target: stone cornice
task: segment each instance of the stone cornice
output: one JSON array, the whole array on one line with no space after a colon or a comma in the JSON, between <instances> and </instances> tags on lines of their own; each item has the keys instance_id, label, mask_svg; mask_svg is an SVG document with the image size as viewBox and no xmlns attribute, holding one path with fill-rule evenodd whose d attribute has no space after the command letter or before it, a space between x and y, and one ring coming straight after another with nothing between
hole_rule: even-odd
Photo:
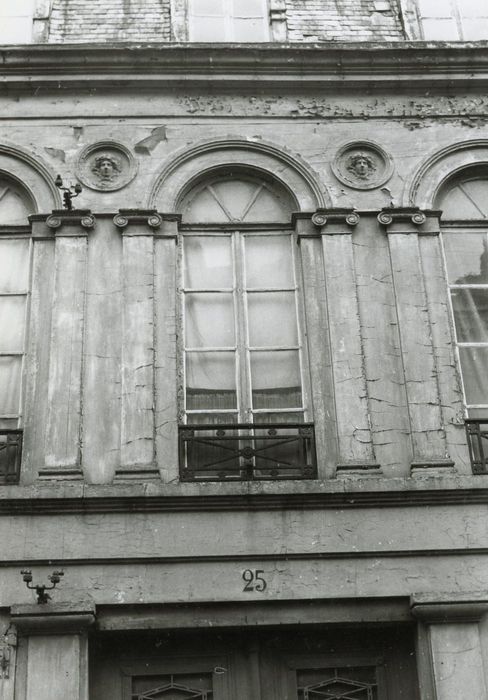
<instances>
[{"instance_id":1,"label":"stone cornice","mask_svg":"<svg viewBox=\"0 0 488 700\"><path fill-rule=\"evenodd\" d=\"M138 486L102 487L97 495L88 496L89 489L64 486L58 497L53 490L39 498L39 489L24 487L27 491L22 498L21 487L3 487L10 492L0 500L0 516L11 515L40 515L106 513L194 512L296 510L379 508L385 507L452 506L488 505L488 489L403 490L382 492L374 490L375 476L368 476L360 490L344 491L344 479L339 480L342 491L289 493L209 493L204 490L199 494L191 493L176 495L144 495ZM152 491L165 489L155 485Z\"/></svg>"},{"instance_id":2,"label":"stone cornice","mask_svg":"<svg viewBox=\"0 0 488 700\"><path fill-rule=\"evenodd\" d=\"M19 634L24 635L69 634L84 633L95 621L95 608L93 603L78 603L56 604L50 603L46 604L18 605L11 606L11 622L16 625Z\"/></svg>"},{"instance_id":3,"label":"stone cornice","mask_svg":"<svg viewBox=\"0 0 488 700\"><path fill-rule=\"evenodd\" d=\"M415 594L411 597L410 603L412 615L423 622L437 624L458 622L477 622L488 613L488 595L484 592L475 592L471 593Z\"/></svg>"},{"instance_id":4,"label":"stone cornice","mask_svg":"<svg viewBox=\"0 0 488 700\"><path fill-rule=\"evenodd\" d=\"M396 87L400 84L428 86L430 90L434 85L488 85L488 42L457 43L427 42L362 42L338 43L322 44L247 44L219 45L197 44L78 44L11 46L0 47L2 81L4 85L21 84L25 85L54 84L59 87L71 84L113 84L115 80L124 83L166 83L184 80L186 84L203 81L270 82L313 83L356 87L368 84ZM80 46L84 57L80 61Z\"/></svg>"}]
</instances>

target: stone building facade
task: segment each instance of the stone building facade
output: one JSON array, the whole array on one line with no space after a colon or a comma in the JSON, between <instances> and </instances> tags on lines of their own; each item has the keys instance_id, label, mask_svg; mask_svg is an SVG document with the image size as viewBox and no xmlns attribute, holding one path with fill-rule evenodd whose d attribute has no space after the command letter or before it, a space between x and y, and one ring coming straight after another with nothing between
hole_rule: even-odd
<instances>
[{"instance_id":1,"label":"stone building facade","mask_svg":"<svg viewBox=\"0 0 488 700\"><path fill-rule=\"evenodd\" d=\"M488 140L487 123L488 15L482 2L410 0L105 0L24 0L1 9L0 168L0 430L0 696L2 700L295 699L420 700L488 699L488 483L487 450Z\"/></svg>"}]
</instances>

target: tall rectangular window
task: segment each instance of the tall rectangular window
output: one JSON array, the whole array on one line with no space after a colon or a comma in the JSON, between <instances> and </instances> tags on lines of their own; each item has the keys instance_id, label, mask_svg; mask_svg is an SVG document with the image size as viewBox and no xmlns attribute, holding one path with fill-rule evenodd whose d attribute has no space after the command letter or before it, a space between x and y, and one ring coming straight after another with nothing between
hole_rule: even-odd
<instances>
[{"instance_id":1,"label":"tall rectangular window","mask_svg":"<svg viewBox=\"0 0 488 700\"><path fill-rule=\"evenodd\" d=\"M314 474L313 426L306 423L310 414L303 342L300 324L299 278L296 257L297 245L289 223L293 206L289 194L276 184L240 175L208 180L193 188L183 201L181 310L182 314L181 350L183 383L180 437L180 459L184 479L271 478L311 478Z\"/></svg>"},{"instance_id":2,"label":"tall rectangular window","mask_svg":"<svg viewBox=\"0 0 488 700\"><path fill-rule=\"evenodd\" d=\"M264 42L269 40L269 25L267 0L189 0L189 40L196 42Z\"/></svg>"},{"instance_id":3,"label":"tall rectangular window","mask_svg":"<svg viewBox=\"0 0 488 700\"><path fill-rule=\"evenodd\" d=\"M457 41L488 40L488 0L418 0L418 12L424 40Z\"/></svg>"}]
</instances>

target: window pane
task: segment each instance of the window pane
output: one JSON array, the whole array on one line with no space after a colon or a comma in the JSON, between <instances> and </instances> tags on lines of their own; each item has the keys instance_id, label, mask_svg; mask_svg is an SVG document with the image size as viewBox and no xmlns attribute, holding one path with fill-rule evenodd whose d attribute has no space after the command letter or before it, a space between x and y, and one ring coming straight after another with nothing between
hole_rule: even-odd
<instances>
[{"instance_id":1,"label":"window pane","mask_svg":"<svg viewBox=\"0 0 488 700\"><path fill-rule=\"evenodd\" d=\"M459 7L462 17L484 17L488 16L488 5L487 0L460 0Z\"/></svg>"},{"instance_id":2,"label":"window pane","mask_svg":"<svg viewBox=\"0 0 488 700\"><path fill-rule=\"evenodd\" d=\"M0 293L22 292L27 290L28 286L29 254L29 239L23 239L12 240L4 239L0 239Z\"/></svg>"},{"instance_id":3,"label":"window pane","mask_svg":"<svg viewBox=\"0 0 488 700\"><path fill-rule=\"evenodd\" d=\"M224 15L224 0L191 0L191 14L210 15Z\"/></svg>"},{"instance_id":4,"label":"window pane","mask_svg":"<svg viewBox=\"0 0 488 700\"><path fill-rule=\"evenodd\" d=\"M233 299L230 293L198 294L186 294L185 315L186 339L186 346L190 348L207 347L233 347L235 342Z\"/></svg>"},{"instance_id":5,"label":"window pane","mask_svg":"<svg viewBox=\"0 0 488 700\"><path fill-rule=\"evenodd\" d=\"M283 192L271 191L264 185L259 191L253 202L251 202L244 218L245 222L272 222L276 223L280 222L289 223L291 218L292 209L289 196ZM246 39L242 36L235 40L246 41L264 41L266 38L258 38L257 34L261 31L257 27L253 30L253 37Z\"/></svg>"},{"instance_id":6,"label":"window pane","mask_svg":"<svg viewBox=\"0 0 488 700\"><path fill-rule=\"evenodd\" d=\"M25 301L25 297L0 297L0 352L19 352L23 351L24 326Z\"/></svg>"},{"instance_id":7,"label":"window pane","mask_svg":"<svg viewBox=\"0 0 488 700\"><path fill-rule=\"evenodd\" d=\"M261 0L234 0L234 16L241 17L261 17L265 15L265 3Z\"/></svg>"},{"instance_id":8,"label":"window pane","mask_svg":"<svg viewBox=\"0 0 488 700\"><path fill-rule=\"evenodd\" d=\"M239 42L259 42L267 40L267 28L261 18L251 18L245 19L239 18L235 18L233 22L234 26L234 41Z\"/></svg>"},{"instance_id":9,"label":"window pane","mask_svg":"<svg viewBox=\"0 0 488 700\"><path fill-rule=\"evenodd\" d=\"M443 236L448 272L448 279L451 284L483 284L488 283L488 240L485 233L447 233Z\"/></svg>"},{"instance_id":10,"label":"window pane","mask_svg":"<svg viewBox=\"0 0 488 700\"><path fill-rule=\"evenodd\" d=\"M450 19L423 19L422 23L424 31L424 36L426 40L442 40L447 41L451 40L455 41L460 39L458 29L455 21Z\"/></svg>"},{"instance_id":11,"label":"window pane","mask_svg":"<svg viewBox=\"0 0 488 700\"><path fill-rule=\"evenodd\" d=\"M449 0L418 0L418 4L420 16L423 17L437 18L444 17L444 18L452 16L451 6Z\"/></svg>"},{"instance_id":12,"label":"window pane","mask_svg":"<svg viewBox=\"0 0 488 700\"><path fill-rule=\"evenodd\" d=\"M301 385L298 351L284 351L266 352L257 351L251 353L251 371L253 408L293 408L302 406Z\"/></svg>"},{"instance_id":13,"label":"window pane","mask_svg":"<svg viewBox=\"0 0 488 700\"><path fill-rule=\"evenodd\" d=\"M458 342L484 342L488 341L488 288L484 289L471 289L453 289L451 293L457 336Z\"/></svg>"},{"instance_id":14,"label":"window pane","mask_svg":"<svg viewBox=\"0 0 488 700\"><path fill-rule=\"evenodd\" d=\"M248 305L249 333L249 342L251 346L263 347L268 346L292 346L298 344L298 339L294 292L267 292L265 293L251 293L247 295Z\"/></svg>"},{"instance_id":15,"label":"window pane","mask_svg":"<svg viewBox=\"0 0 488 700\"><path fill-rule=\"evenodd\" d=\"M488 347L460 347L459 350L467 404L488 404Z\"/></svg>"},{"instance_id":16,"label":"window pane","mask_svg":"<svg viewBox=\"0 0 488 700\"><path fill-rule=\"evenodd\" d=\"M6 357L4 356L0 358L0 414L18 414L19 410L20 383L21 375L21 357Z\"/></svg>"},{"instance_id":17,"label":"window pane","mask_svg":"<svg viewBox=\"0 0 488 700\"><path fill-rule=\"evenodd\" d=\"M231 236L189 236L184 238L185 278L185 287L190 288L213 289L220 288L232 288L233 282Z\"/></svg>"},{"instance_id":18,"label":"window pane","mask_svg":"<svg viewBox=\"0 0 488 700\"><path fill-rule=\"evenodd\" d=\"M294 278L292 264L291 236L275 236L255 235L245 237L245 250L246 284L247 288L289 288L294 286Z\"/></svg>"},{"instance_id":19,"label":"window pane","mask_svg":"<svg viewBox=\"0 0 488 700\"><path fill-rule=\"evenodd\" d=\"M186 353L187 409L235 409L237 405L235 382L235 354L231 352L201 352L197 353Z\"/></svg>"},{"instance_id":20,"label":"window pane","mask_svg":"<svg viewBox=\"0 0 488 700\"><path fill-rule=\"evenodd\" d=\"M226 40L225 31L225 22L224 18L216 17L193 17L190 26L190 40L198 42L210 42L224 41ZM211 218L207 218L202 221L211 221Z\"/></svg>"},{"instance_id":21,"label":"window pane","mask_svg":"<svg viewBox=\"0 0 488 700\"><path fill-rule=\"evenodd\" d=\"M462 21L463 31L463 38L465 41L484 40L488 39L488 19L479 17L475 19L465 19Z\"/></svg>"},{"instance_id":22,"label":"window pane","mask_svg":"<svg viewBox=\"0 0 488 700\"><path fill-rule=\"evenodd\" d=\"M32 41L33 21L32 16L16 16L2 17L0 13L0 43L11 44L16 44L29 43Z\"/></svg>"}]
</instances>

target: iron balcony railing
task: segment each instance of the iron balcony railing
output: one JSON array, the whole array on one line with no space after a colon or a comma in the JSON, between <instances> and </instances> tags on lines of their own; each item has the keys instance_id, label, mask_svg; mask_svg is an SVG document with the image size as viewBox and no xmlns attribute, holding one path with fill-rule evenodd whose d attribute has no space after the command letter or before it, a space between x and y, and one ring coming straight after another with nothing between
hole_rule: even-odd
<instances>
[{"instance_id":1,"label":"iron balcony railing","mask_svg":"<svg viewBox=\"0 0 488 700\"><path fill-rule=\"evenodd\" d=\"M467 434L470 457L473 474L488 474L488 419L483 420L479 419L468 419L465 421Z\"/></svg>"},{"instance_id":2,"label":"iron balcony railing","mask_svg":"<svg viewBox=\"0 0 488 700\"><path fill-rule=\"evenodd\" d=\"M0 484L15 483L19 482L22 446L22 430L12 430L2 429L0 432Z\"/></svg>"},{"instance_id":3,"label":"iron balcony railing","mask_svg":"<svg viewBox=\"0 0 488 700\"><path fill-rule=\"evenodd\" d=\"M206 481L312 479L316 477L316 459L314 425L309 423L275 423L271 424L216 424L212 425L190 424L179 427L179 443L180 477L182 481Z\"/></svg>"}]
</instances>

